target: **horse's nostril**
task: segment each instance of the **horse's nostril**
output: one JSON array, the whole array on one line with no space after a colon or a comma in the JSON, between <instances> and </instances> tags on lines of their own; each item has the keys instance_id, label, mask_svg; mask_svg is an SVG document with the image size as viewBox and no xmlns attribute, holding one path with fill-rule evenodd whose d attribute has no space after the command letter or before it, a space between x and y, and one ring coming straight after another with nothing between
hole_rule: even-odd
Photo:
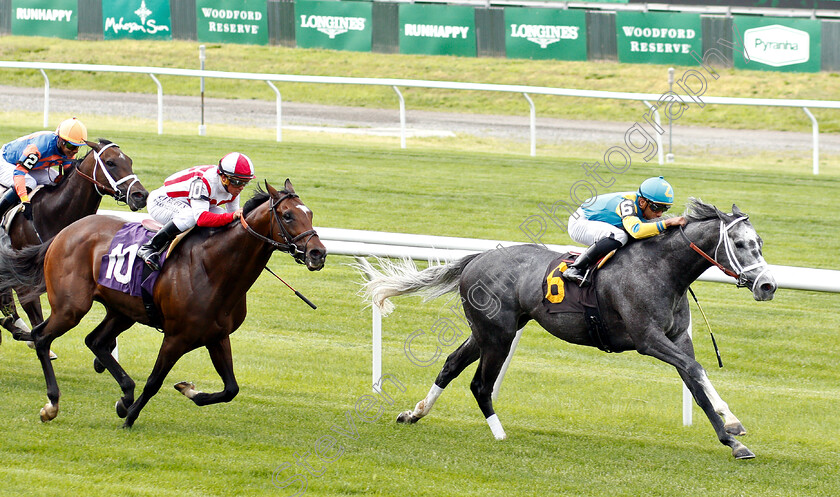
<instances>
[{"instance_id":1,"label":"horse's nostril","mask_svg":"<svg viewBox=\"0 0 840 497\"><path fill-rule=\"evenodd\" d=\"M770 292L775 290L775 286L769 283L765 283L760 286L760 287L762 291L766 292Z\"/></svg>"}]
</instances>

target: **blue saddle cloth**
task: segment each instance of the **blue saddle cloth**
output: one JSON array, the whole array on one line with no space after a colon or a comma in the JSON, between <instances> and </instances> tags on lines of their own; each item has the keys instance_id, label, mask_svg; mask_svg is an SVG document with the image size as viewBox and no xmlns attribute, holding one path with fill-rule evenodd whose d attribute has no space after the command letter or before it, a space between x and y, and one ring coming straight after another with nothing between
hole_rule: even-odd
<instances>
[{"instance_id":1,"label":"blue saddle cloth","mask_svg":"<svg viewBox=\"0 0 840 497\"><path fill-rule=\"evenodd\" d=\"M154 270L144 278L145 263L137 255L137 251L141 245L145 244L154 235L138 223L125 223L121 229L116 233L111 243L108 253L103 256L99 271L98 284L137 297L142 296L142 289L151 294L159 272ZM166 255L164 250L160 257L160 265L163 266Z\"/></svg>"}]
</instances>

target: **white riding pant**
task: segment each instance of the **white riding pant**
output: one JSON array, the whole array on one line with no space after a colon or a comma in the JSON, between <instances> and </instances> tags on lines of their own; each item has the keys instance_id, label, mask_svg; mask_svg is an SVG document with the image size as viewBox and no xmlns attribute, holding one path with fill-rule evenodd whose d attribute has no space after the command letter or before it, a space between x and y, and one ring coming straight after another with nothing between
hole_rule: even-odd
<instances>
[{"instance_id":1,"label":"white riding pant","mask_svg":"<svg viewBox=\"0 0 840 497\"><path fill-rule=\"evenodd\" d=\"M605 222L586 219L584 215L583 209L579 208L574 214L570 216L568 223L568 232L570 236L575 242L590 246L602 238L606 238L611 235L624 246L629 239L628 235L624 229L617 227Z\"/></svg>"},{"instance_id":2,"label":"white riding pant","mask_svg":"<svg viewBox=\"0 0 840 497\"><path fill-rule=\"evenodd\" d=\"M147 202L147 208L151 217L162 224L172 221L179 230L184 231L195 226L197 222L191 207L189 203L186 199L182 200L170 197L164 192L156 190L150 193Z\"/></svg>"}]
</instances>

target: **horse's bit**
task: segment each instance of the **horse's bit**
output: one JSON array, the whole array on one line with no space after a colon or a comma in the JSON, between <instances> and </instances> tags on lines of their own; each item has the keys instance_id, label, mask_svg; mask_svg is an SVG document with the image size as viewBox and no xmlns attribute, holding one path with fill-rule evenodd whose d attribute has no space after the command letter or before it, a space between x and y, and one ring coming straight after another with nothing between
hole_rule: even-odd
<instances>
[{"instance_id":1,"label":"horse's bit","mask_svg":"<svg viewBox=\"0 0 840 497\"><path fill-rule=\"evenodd\" d=\"M736 256L736 252L729 237L727 235L729 229L739 222L747 220L747 216L741 216L726 224L721 220L719 226L719 239L715 249L714 258L710 256L692 242L684 232L683 227L680 225L680 232L683 237L690 245L690 247L726 274L736 279L736 286L743 287L749 283L745 274L750 271L757 268L763 268L759 274L753 281L753 287L763 274L770 269L763 257L759 255L757 262L745 267L741 265ZM734 270L727 269L716 260L721 244L723 244L725 252Z\"/></svg>"},{"instance_id":2,"label":"horse's bit","mask_svg":"<svg viewBox=\"0 0 840 497\"><path fill-rule=\"evenodd\" d=\"M77 165L77 173L92 183L97 192L101 196L107 194L111 196L118 202L126 200L132 188L139 180L135 174L128 175L115 182L113 177L108 171L101 158L101 153L111 147L118 147L113 143L109 143L103 147L98 151L91 149L94 155L95 163L92 175L89 176L81 171ZM104 184L95 179L97 168L99 168L109 182L110 186ZM127 181L132 181L124 193L120 192L118 186Z\"/></svg>"},{"instance_id":3,"label":"horse's bit","mask_svg":"<svg viewBox=\"0 0 840 497\"><path fill-rule=\"evenodd\" d=\"M290 234L278 217L276 208L280 203L288 198L300 198L297 194L284 191L283 194L278 200L271 203L270 208L272 215L269 230L270 235L275 220L279 227L279 232L284 241L279 242L258 233L249 226L245 220L244 215L240 216L240 220L242 225L248 232L262 241L270 245L276 250L289 253L299 264L305 264L306 249L311 238L317 235L316 231L313 229L306 231L294 237ZM307 236L304 246L304 250L300 250L295 242Z\"/></svg>"}]
</instances>

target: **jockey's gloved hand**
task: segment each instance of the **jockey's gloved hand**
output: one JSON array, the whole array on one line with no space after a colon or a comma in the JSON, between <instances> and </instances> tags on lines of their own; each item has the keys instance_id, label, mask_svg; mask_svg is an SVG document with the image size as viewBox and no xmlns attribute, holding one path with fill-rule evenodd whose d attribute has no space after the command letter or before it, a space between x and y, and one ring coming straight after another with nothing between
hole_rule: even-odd
<instances>
[{"instance_id":1,"label":"jockey's gloved hand","mask_svg":"<svg viewBox=\"0 0 840 497\"><path fill-rule=\"evenodd\" d=\"M31 203L27 201L22 203L23 207L23 215L27 220L32 221L33 218L32 209Z\"/></svg>"}]
</instances>

